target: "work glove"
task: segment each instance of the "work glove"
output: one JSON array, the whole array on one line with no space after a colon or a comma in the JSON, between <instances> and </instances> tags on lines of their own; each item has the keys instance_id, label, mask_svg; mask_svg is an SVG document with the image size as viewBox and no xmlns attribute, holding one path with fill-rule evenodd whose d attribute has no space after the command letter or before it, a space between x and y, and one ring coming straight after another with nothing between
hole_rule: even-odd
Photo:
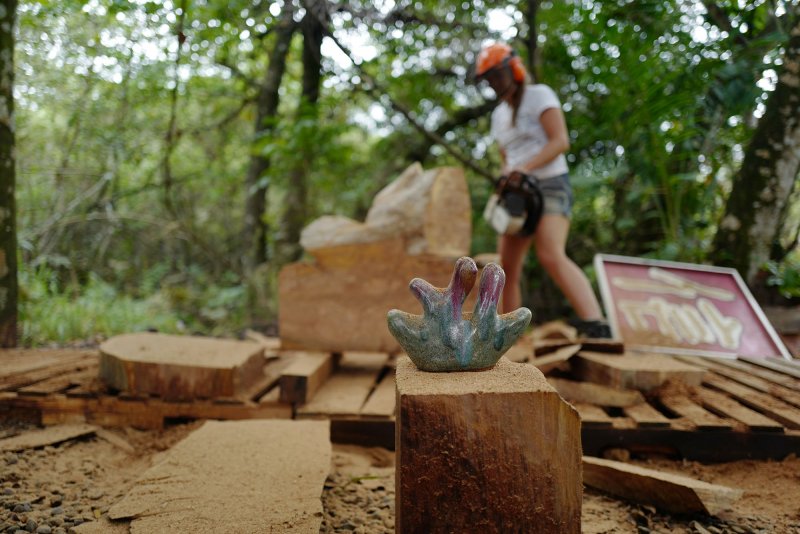
<instances>
[{"instance_id":1,"label":"work glove","mask_svg":"<svg viewBox=\"0 0 800 534\"><path fill-rule=\"evenodd\" d=\"M495 190L499 192L507 188L513 190L520 189L526 178L524 173L515 170L507 174L501 175L495 182Z\"/></svg>"}]
</instances>

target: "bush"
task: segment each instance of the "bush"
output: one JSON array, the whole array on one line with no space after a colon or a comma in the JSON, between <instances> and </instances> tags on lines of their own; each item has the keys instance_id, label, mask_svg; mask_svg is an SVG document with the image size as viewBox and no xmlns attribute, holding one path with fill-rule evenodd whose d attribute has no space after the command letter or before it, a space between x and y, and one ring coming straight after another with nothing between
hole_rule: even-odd
<instances>
[{"instance_id":1,"label":"bush","mask_svg":"<svg viewBox=\"0 0 800 534\"><path fill-rule=\"evenodd\" d=\"M119 294L117 290L94 274L90 274L87 282L83 285L72 283L63 285L54 271L45 266L31 270L21 269L20 274L20 298L19 303L21 334L20 344L24 346L35 346L81 342L93 342L118 334L152 329L169 333L179 333L186 330L186 326L170 308L167 300L159 293L139 299Z\"/></svg>"}]
</instances>

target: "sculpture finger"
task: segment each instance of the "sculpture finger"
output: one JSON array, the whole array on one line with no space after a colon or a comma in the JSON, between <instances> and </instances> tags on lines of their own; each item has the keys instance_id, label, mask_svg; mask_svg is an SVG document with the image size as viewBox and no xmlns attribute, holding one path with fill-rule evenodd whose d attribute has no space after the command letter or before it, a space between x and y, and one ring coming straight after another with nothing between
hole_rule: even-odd
<instances>
[{"instance_id":1,"label":"sculpture finger","mask_svg":"<svg viewBox=\"0 0 800 534\"><path fill-rule=\"evenodd\" d=\"M454 316L460 317L463 303L474 286L477 276L478 268L474 261L468 257L462 257L457 260L451 280L446 292L451 300Z\"/></svg>"},{"instance_id":2,"label":"sculpture finger","mask_svg":"<svg viewBox=\"0 0 800 534\"><path fill-rule=\"evenodd\" d=\"M489 263L484 267L479 286L479 294L474 311L475 315L482 317L496 313L497 306L505 283L505 274L501 267L494 263Z\"/></svg>"},{"instance_id":3,"label":"sculpture finger","mask_svg":"<svg viewBox=\"0 0 800 534\"><path fill-rule=\"evenodd\" d=\"M415 278L410 282L409 287L412 293L420 302L426 315L434 313L437 305L441 298L441 292L431 284L420 278Z\"/></svg>"},{"instance_id":4,"label":"sculpture finger","mask_svg":"<svg viewBox=\"0 0 800 534\"><path fill-rule=\"evenodd\" d=\"M405 351L415 350L428 339L428 332L424 324L419 320L420 316L416 316L399 310L393 309L388 312L387 317L387 324L390 332L398 341Z\"/></svg>"},{"instance_id":5,"label":"sculpture finger","mask_svg":"<svg viewBox=\"0 0 800 534\"><path fill-rule=\"evenodd\" d=\"M509 313L498 316L497 329L494 341L494 346L496 350L504 350L514 344L524 332L532 318L532 311L523 307Z\"/></svg>"}]
</instances>

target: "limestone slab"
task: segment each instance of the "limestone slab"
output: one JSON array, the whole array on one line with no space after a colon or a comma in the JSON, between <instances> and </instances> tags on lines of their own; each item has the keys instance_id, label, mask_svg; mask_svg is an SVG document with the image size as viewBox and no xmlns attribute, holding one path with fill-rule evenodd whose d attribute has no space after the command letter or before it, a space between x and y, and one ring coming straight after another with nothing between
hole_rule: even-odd
<instances>
[{"instance_id":1,"label":"limestone slab","mask_svg":"<svg viewBox=\"0 0 800 534\"><path fill-rule=\"evenodd\" d=\"M348 245L320 252L314 262L299 262L288 265L281 270L279 277L279 325L283 347L309 350L399 352L400 346L390 333L386 323L386 313L393 308L416 314L422 314L422 307L409 290L409 282L414 278L422 278L439 287L446 287L451 277L455 258L426 255L411 256L404 253L405 241L401 238L361 245ZM470 295L465 305L468 309L474 306L476 295Z\"/></svg>"},{"instance_id":2,"label":"limestone slab","mask_svg":"<svg viewBox=\"0 0 800 534\"><path fill-rule=\"evenodd\" d=\"M401 348L386 327L386 314L391 308L418 314L422 310L408 289L409 280L420 277L439 287L448 284L454 260L470 252L472 215L468 187L462 170L453 166L423 170L419 164L413 164L376 196L364 222L355 221L339 216L327 216L313 222L302 231L301 243L312 260L288 264L279 274L279 326L283 348L332 351L348 350L397 352Z\"/></svg>"},{"instance_id":3,"label":"limestone slab","mask_svg":"<svg viewBox=\"0 0 800 534\"><path fill-rule=\"evenodd\" d=\"M15 451L43 447L49 445L54 445L66 441L95 433L99 429L96 426L84 424L74 424L72 425L60 425L49 427L43 429L23 433L19 435L0 440L0 452Z\"/></svg>"},{"instance_id":4,"label":"limestone slab","mask_svg":"<svg viewBox=\"0 0 800 534\"><path fill-rule=\"evenodd\" d=\"M111 520L130 520L130 532L152 534L182 532L201 534L233 533L240 534L274 532L318 534L321 525L322 513L321 492L330 468L331 448L329 437L329 423L325 421L267 421L219 422L210 421L168 451L161 462L146 472L129 493L109 510Z\"/></svg>"}]
</instances>

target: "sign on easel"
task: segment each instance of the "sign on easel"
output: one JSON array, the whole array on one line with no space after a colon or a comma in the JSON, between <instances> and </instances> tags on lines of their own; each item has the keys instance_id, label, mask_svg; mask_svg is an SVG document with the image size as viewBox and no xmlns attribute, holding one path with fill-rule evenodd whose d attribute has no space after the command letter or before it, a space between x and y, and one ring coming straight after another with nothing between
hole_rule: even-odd
<instances>
[{"instance_id":1,"label":"sign on easel","mask_svg":"<svg viewBox=\"0 0 800 534\"><path fill-rule=\"evenodd\" d=\"M709 356L732 357L736 356L792 358L736 269L602 254L597 254L594 259L601 294L612 332L629 347L656 351Z\"/></svg>"}]
</instances>

